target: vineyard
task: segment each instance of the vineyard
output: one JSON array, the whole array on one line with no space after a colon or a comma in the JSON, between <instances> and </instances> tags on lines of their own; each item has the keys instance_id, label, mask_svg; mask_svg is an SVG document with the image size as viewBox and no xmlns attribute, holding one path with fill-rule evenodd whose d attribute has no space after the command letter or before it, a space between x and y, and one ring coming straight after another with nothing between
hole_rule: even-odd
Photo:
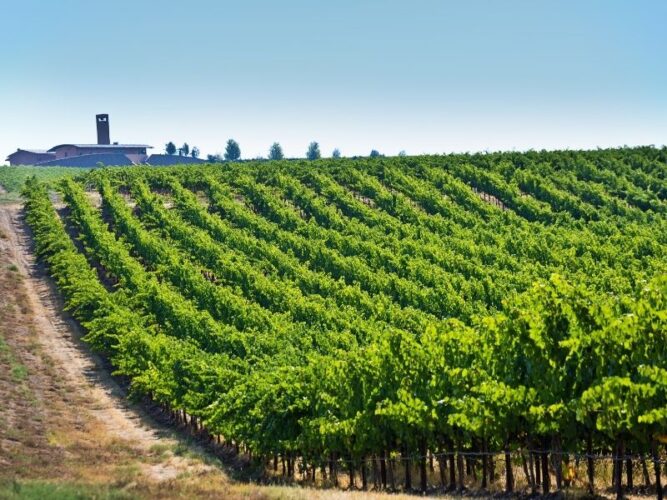
<instances>
[{"instance_id":1,"label":"vineyard","mask_svg":"<svg viewBox=\"0 0 667 500\"><path fill-rule=\"evenodd\" d=\"M265 468L265 476L337 486L409 491L457 489L542 493L569 488L622 493L640 487L661 497L667 444L667 149L647 147L588 151L537 152L360 159L226 163L221 165L98 169L58 182L56 198L38 179L28 180L22 193L38 256L45 261L71 313L85 329L87 342L111 361L116 373L128 379L133 394L161 404L177 423L189 425L202 436L243 453Z\"/></svg>"}]
</instances>

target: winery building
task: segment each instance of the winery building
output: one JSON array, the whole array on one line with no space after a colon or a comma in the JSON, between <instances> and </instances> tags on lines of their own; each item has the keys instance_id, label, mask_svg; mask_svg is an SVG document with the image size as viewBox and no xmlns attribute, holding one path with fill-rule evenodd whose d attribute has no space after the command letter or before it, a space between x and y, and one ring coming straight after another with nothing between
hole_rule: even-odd
<instances>
[{"instance_id":1,"label":"winery building","mask_svg":"<svg viewBox=\"0 0 667 500\"><path fill-rule=\"evenodd\" d=\"M131 165L146 163L148 157L147 152L152 146L141 144L122 144L110 142L109 118L107 114L97 114L96 118L97 134L97 144L63 144L57 145L47 150L24 149L20 148L6 158L13 165L60 166L93 167L104 165L112 165L116 166Z\"/></svg>"}]
</instances>

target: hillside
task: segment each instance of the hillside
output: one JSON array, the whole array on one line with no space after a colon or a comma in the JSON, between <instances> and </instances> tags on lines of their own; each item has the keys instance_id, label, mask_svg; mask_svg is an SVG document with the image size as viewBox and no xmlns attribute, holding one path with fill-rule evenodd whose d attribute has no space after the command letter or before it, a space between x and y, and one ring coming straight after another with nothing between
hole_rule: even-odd
<instances>
[{"instance_id":1,"label":"hillside","mask_svg":"<svg viewBox=\"0 0 667 500\"><path fill-rule=\"evenodd\" d=\"M111 367L91 351L81 339L82 330L63 309L62 300L45 270L34 258L30 232L20 206L0 203L0 401L0 499L47 499L226 498L286 499L339 498L344 494L290 486L245 484L257 476L252 470L246 472L247 457L235 457L229 449L213 450L184 427L170 422L158 408L147 403L129 401L124 380L110 375ZM359 494L345 492L344 498L355 499ZM363 500L375 497L364 493Z\"/></svg>"},{"instance_id":2,"label":"hillside","mask_svg":"<svg viewBox=\"0 0 667 500\"><path fill-rule=\"evenodd\" d=\"M24 189L26 219L34 234L35 250L47 266L72 316L84 327L86 344L110 361L116 373L129 381L131 395L150 399L177 424L189 426L202 437L248 455L266 478L298 478L305 483L410 491L460 488L530 492L570 488L603 492L619 486L654 488L661 480L662 435L667 434L667 322L666 309L667 149L646 148L603 150L240 163L182 167L99 169L78 180L66 179L57 185L64 206L54 206L45 185L32 179ZM608 470L613 455L620 466Z\"/></svg>"}]
</instances>

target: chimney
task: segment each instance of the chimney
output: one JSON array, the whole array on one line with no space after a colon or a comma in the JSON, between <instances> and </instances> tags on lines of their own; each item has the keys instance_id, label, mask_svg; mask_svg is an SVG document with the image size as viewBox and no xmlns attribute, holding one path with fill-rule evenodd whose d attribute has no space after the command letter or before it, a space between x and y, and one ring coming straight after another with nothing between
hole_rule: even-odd
<instances>
[{"instance_id":1,"label":"chimney","mask_svg":"<svg viewBox=\"0 0 667 500\"><path fill-rule=\"evenodd\" d=\"M96 114L97 136L97 144L103 145L104 144L110 144L109 121L108 114Z\"/></svg>"}]
</instances>

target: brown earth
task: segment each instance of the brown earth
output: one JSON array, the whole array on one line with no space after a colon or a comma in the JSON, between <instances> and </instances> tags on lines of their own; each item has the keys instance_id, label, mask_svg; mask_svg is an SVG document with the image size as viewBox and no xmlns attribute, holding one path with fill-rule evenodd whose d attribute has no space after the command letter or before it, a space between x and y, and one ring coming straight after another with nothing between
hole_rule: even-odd
<instances>
[{"instance_id":1,"label":"brown earth","mask_svg":"<svg viewBox=\"0 0 667 500\"><path fill-rule=\"evenodd\" d=\"M109 373L104 361L92 353L80 339L82 332L75 322L64 313L62 301L42 265L36 263L32 254L29 230L25 224L20 204L0 205L0 497L19 498L37 483L49 497L60 487L84 488L86 497L175 498L371 498L379 495L240 483L230 479L223 464L215 457L177 431L154 420L143 408L128 401L123 390Z\"/></svg>"}]
</instances>

